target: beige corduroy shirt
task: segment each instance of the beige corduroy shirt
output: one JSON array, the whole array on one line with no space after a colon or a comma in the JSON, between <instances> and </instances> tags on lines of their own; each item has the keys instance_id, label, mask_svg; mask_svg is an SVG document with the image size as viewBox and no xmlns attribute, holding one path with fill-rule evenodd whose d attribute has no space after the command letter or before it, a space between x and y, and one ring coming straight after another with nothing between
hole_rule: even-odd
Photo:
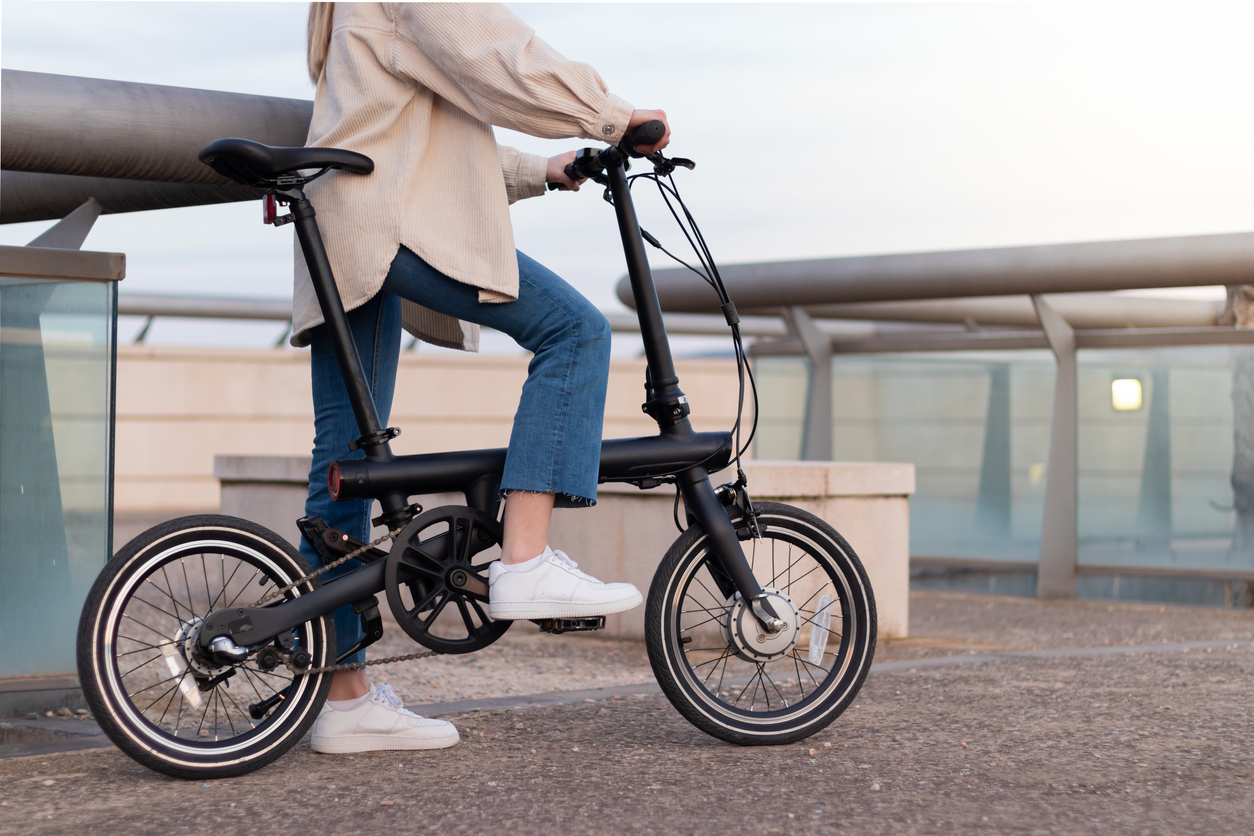
<instances>
[{"instance_id":1,"label":"beige corduroy shirt","mask_svg":"<svg viewBox=\"0 0 1254 836\"><path fill-rule=\"evenodd\" d=\"M318 84L307 146L346 148L372 157L376 170L369 176L334 171L307 186L345 309L357 308L379 292L395 254L403 244L447 276L480 289L480 302L506 302L518 298L518 271L508 207L513 201L545 193L546 159L495 144L493 124L546 138L581 137L615 143L621 139L634 108L611 93L592 67L564 59L511 12L495 4L336 3L327 64ZM476 351L478 328L405 301L403 313L406 330L431 343ZM308 345L310 329L324 321L298 244L296 248L292 345Z\"/></svg>"}]
</instances>

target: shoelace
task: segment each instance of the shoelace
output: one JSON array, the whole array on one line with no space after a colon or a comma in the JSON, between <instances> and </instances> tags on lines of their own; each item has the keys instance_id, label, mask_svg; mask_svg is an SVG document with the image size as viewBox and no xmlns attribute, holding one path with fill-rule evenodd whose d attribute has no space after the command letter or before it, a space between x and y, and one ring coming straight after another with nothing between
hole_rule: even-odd
<instances>
[{"instance_id":1,"label":"shoelace","mask_svg":"<svg viewBox=\"0 0 1254 836\"><path fill-rule=\"evenodd\" d=\"M597 579L578 570L578 564L574 561L565 553L559 550L551 550L551 554L559 560L564 566L568 568L582 579L596 583L601 583Z\"/></svg>"},{"instance_id":2,"label":"shoelace","mask_svg":"<svg viewBox=\"0 0 1254 836\"><path fill-rule=\"evenodd\" d=\"M419 719L423 719L421 715L417 715L405 708L402 700L398 697L387 683L383 683L376 686L374 690L374 694L376 698L386 703L399 712L406 714Z\"/></svg>"}]
</instances>

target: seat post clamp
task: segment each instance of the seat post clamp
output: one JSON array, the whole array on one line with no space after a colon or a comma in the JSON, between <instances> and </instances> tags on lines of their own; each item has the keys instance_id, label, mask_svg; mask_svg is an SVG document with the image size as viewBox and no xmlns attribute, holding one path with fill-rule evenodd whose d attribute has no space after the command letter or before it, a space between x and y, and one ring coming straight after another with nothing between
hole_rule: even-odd
<instances>
[{"instance_id":1,"label":"seat post clamp","mask_svg":"<svg viewBox=\"0 0 1254 836\"><path fill-rule=\"evenodd\" d=\"M388 442L401 434L400 428L394 427L389 427L363 436L352 442L348 445L350 452L367 447L377 446Z\"/></svg>"}]
</instances>

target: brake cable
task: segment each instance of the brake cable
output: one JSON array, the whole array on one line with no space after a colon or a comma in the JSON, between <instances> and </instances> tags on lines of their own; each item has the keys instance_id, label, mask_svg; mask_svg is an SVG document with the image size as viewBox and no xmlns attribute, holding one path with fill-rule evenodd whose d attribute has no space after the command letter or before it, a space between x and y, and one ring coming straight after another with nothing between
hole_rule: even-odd
<instances>
[{"instance_id":1,"label":"brake cable","mask_svg":"<svg viewBox=\"0 0 1254 836\"><path fill-rule=\"evenodd\" d=\"M737 416L731 431L735 438L733 460L737 474L736 487L742 489L747 480L741 466L741 458L749 448L757 432L760 402L755 378L743 344L739 317L722 280L716 264L697 223L684 202L673 177L675 167L695 168L695 162L680 158L667 159L659 151L645 157L654 163L654 171L628 176L628 187L632 189L637 179L654 181L664 202L695 255L701 269L685 261L664 247L657 238L642 228L642 238L682 266L702 278L718 295L722 312L731 330L737 367L738 385ZM753 402L753 419L747 440L741 441L747 379ZM674 516L677 529L684 530L679 524L677 488ZM607 187L605 199L613 203ZM676 203L683 214L683 220L675 208ZM751 514L752 502L747 502Z\"/></svg>"}]
</instances>

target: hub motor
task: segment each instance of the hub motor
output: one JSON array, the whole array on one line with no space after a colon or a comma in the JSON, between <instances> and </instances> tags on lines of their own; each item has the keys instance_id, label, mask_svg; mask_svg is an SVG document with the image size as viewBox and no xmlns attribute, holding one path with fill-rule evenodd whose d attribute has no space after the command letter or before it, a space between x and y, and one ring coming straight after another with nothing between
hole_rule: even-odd
<instances>
[{"instance_id":1,"label":"hub motor","mask_svg":"<svg viewBox=\"0 0 1254 836\"><path fill-rule=\"evenodd\" d=\"M774 588L764 587L763 593L785 626L779 632L772 634L764 630L752 610L737 591L728 602L728 613L722 624L723 638L739 658L752 663L761 663L776 660L790 653L796 645L800 630L800 612L790 597Z\"/></svg>"}]
</instances>

